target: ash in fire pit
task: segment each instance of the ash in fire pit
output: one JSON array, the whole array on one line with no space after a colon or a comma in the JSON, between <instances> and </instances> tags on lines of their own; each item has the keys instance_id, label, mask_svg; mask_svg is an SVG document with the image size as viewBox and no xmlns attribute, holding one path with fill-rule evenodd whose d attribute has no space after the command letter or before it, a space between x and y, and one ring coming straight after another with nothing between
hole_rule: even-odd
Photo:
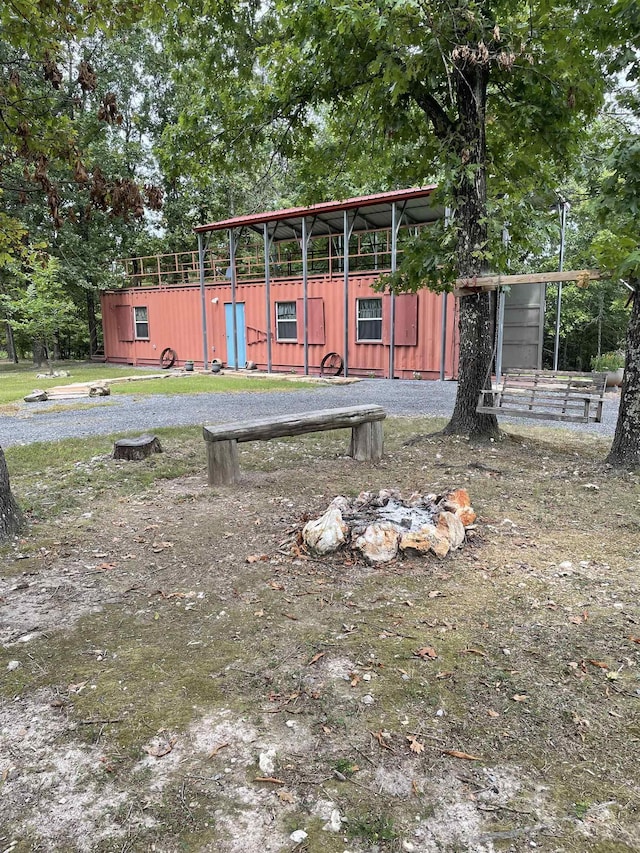
<instances>
[{"instance_id":1,"label":"ash in fire pit","mask_svg":"<svg viewBox=\"0 0 640 853\"><path fill-rule=\"evenodd\" d=\"M396 490L382 490L378 493L364 492L351 501L341 496L334 499L322 516L307 523L302 530L303 541L313 553L326 554L348 546L360 552L371 564L387 562L395 558L399 552L427 553L432 552L441 557L460 547L466 539L466 529L472 527L476 518L466 489L457 489L442 495L414 493L406 502Z\"/></svg>"}]
</instances>

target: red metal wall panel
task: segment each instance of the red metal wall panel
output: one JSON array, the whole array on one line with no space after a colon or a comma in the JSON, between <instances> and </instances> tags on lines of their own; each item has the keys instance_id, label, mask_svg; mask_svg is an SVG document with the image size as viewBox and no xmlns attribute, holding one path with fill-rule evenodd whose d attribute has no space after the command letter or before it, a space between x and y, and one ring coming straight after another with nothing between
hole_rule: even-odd
<instances>
[{"instance_id":1,"label":"red metal wall panel","mask_svg":"<svg viewBox=\"0 0 640 853\"><path fill-rule=\"evenodd\" d=\"M142 364L159 364L160 353L166 346L176 350L179 365L188 359L203 364L202 307L198 285L182 287L135 289L102 293L105 352L108 361ZM267 309L272 339L272 366L275 371L302 371L304 360L302 312L303 283L297 279L272 281L269 309L266 305L264 281L237 285L237 302L245 303L246 358L264 369L267 363ZM399 295L396 299L396 347L394 353L395 377L407 378L419 375L425 378L439 378L442 346L441 337L443 301L447 302L445 361L445 378L454 378L457 374L457 317L454 297L422 290L415 294ZM310 373L317 375L322 357L330 351L344 355L344 279L315 276L308 280L309 331L308 346ZM372 274L350 276L348 304L349 371L355 376L389 376L389 342L357 341L357 299L380 297L371 287L378 275ZM205 286L205 309L207 332L207 361L217 358L227 363L227 357L224 302L230 302L230 284ZM128 306L131 317L133 306L147 306L149 321L149 340L123 341L119 339L117 318L119 306ZM297 302L298 341L276 341L275 302ZM383 298L383 324L387 331L389 299Z\"/></svg>"}]
</instances>

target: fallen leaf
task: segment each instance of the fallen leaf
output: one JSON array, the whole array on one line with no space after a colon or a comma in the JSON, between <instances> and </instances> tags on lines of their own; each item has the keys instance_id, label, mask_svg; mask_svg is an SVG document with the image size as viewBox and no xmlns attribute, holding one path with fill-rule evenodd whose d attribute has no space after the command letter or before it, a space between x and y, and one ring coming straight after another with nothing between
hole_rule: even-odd
<instances>
[{"instance_id":1,"label":"fallen leaf","mask_svg":"<svg viewBox=\"0 0 640 853\"><path fill-rule=\"evenodd\" d=\"M444 596L442 592L438 590L433 590L428 593L428 598L431 599Z\"/></svg>"},{"instance_id":2,"label":"fallen leaf","mask_svg":"<svg viewBox=\"0 0 640 853\"><path fill-rule=\"evenodd\" d=\"M324 652L318 652L318 653L314 655L307 665L309 666L316 663L319 660L327 653Z\"/></svg>"},{"instance_id":3,"label":"fallen leaf","mask_svg":"<svg viewBox=\"0 0 640 853\"><path fill-rule=\"evenodd\" d=\"M640 637L636 637L632 635L630 635L628 639L633 642L637 644L640 644Z\"/></svg>"},{"instance_id":4,"label":"fallen leaf","mask_svg":"<svg viewBox=\"0 0 640 853\"><path fill-rule=\"evenodd\" d=\"M582 624L584 620L582 616L572 616L570 617L569 617L568 621L573 624Z\"/></svg>"},{"instance_id":5,"label":"fallen leaf","mask_svg":"<svg viewBox=\"0 0 640 853\"><path fill-rule=\"evenodd\" d=\"M512 698L513 701L518 702L523 702L528 701L528 695L524 694L515 694Z\"/></svg>"},{"instance_id":6,"label":"fallen leaf","mask_svg":"<svg viewBox=\"0 0 640 853\"><path fill-rule=\"evenodd\" d=\"M262 609L259 610L254 612L254 616L259 617L265 616L264 615L264 610Z\"/></svg>"},{"instance_id":7,"label":"fallen leaf","mask_svg":"<svg viewBox=\"0 0 640 853\"><path fill-rule=\"evenodd\" d=\"M210 752L208 756L208 758L210 758L214 757L223 749L229 746L229 745L228 741L224 743L220 744L213 748Z\"/></svg>"},{"instance_id":8,"label":"fallen leaf","mask_svg":"<svg viewBox=\"0 0 640 853\"><path fill-rule=\"evenodd\" d=\"M286 783L285 781L275 777L257 777L252 781L256 782L269 783L277 785L285 785Z\"/></svg>"},{"instance_id":9,"label":"fallen leaf","mask_svg":"<svg viewBox=\"0 0 640 853\"><path fill-rule=\"evenodd\" d=\"M408 734L407 739L409 742L409 747L412 752L419 755L424 751L425 747L423 743L419 742L415 736L409 735Z\"/></svg>"},{"instance_id":10,"label":"fallen leaf","mask_svg":"<svg viewBox=\"0 0 640 853\"><path fill-rule=\"evenodd\" d=\"M83 690L87 683L86 679L85 681L74 684L69 684L67 689L69 693L74 693L79 694Z\"/></svg>"},{"instance_id":11,"label":"fallen leaf","mask_svg":"<svg viewBox=\"0 0 640 853\"><path fill-rule=\"evenodd\" d=\"M96 570L99 571L104 571L111 570L117 568L116 564L104 562L96 566Z\"/></svg>"},{"instance_id":12,"label":"fallen leaf","mask_svg":"<svg viewBox=\"0 0 640 853\"><path fill-rule=\"evenodd\" d=\"M500 714L496 711L492 709L487 709L487 714L489 717L496 718L500 716Z\"/></svg>"},{"instance_id":13,"label":"fallen leaf","mask_svg":"<svg viewBox=\"0 0 640 853\"><path fill-rule=\"evenodd\" d=\"M478 648L474 647L467 647L461 650L460 654L472 654L480 656L485 657L487 656L486 652Z\"/></svg>"},{"instance_id":14,"label":"fallen leaf","mask_svg":"<svg viewBox=\"0 0 640 853\"><path fill-rule=\"evenodd\" d=\"M247 563L266 562L270 559L267 554L255 554L247 556L246 561Z\"/></svg>"},{"instance_id":15,"label":"fallen leaf","mask_svg":"<svg viewBox=\"0 0 640 853\"><path fill-rule=\"evenodd\" d=\"M281 789L277 791L277 795L282 802L293 804L295 801L293 794L287 790Z\"/></svg>"},{"instance_id":16,"label":"fallen leaf","mask_svg":"<svg viewBox=\"0 0 640 853\"><path fill-rule=\"evenodd\" d=\"M394 751L390 745L386 742L385 733L381 730L375 732L371 732L372 735L376 740L382 748L392 752Z\"/></svg>"},{"instance_id":17,"label":"fallen leaf","mask_svg":"<svg viewBox=\"0 0 640 853\"><path fill-rule=\"evenodd\" d=\"M608 670L609 666L604 662L596 660L590 659L587 662L594 666L600 668L604 670Z\"/></svg>"},{"instance_id":18,"label":"fallen leaf","mask_svg":"<svg viewBox=\"0 0 640 853\"><path fill-rule=\"evenodd\" d=\"M418 657L422 659L435 659L439 656L436 651L433 647L427 646L429 647L423 647L415 651L414 651L413 655Z\"/></svg>"},{"instance_id":19,"label":"fallen leaf","mask_svg":"<svg viewBox=\"0 0 640 853\"><path fill-rule=\"evenodd\" d=\"M282 591L285 589L284 585L280 584L275 581L272 581L269 585L272 589Z\"/></svg>"},{"instance_id":20,"label":"fallen leaf","mask_svg":"<svg viewBox=\"0 0 640 853\"><path fill-rule=\"evenodd\" d=\"M153 746L144 747L144 751L153 757L163 757L171 752L178 738L173 738L171 739L157 744Z\"/></svg>"},{"instance_id":21,"label":"fallen leaf","mask_svg":"<svg viewBox=\"0 0 640 853\"><path fill-rule=\"evenodd\" d=\"M451 749L442 750L443 754L460 759L472 761L477 761L482 760L481 757L470 754L462 751Z\"/></svg>"},{"instance_id":22,"label":"fallen leaf","mask_svg":"<svg viewBox=\"0 0 640 853\"><path fill-rule=\"evenodd\" d=\"M453 671L441 671L436 674L436 679L445 679L450 678L454 675Z\"/></svg>"}]
</instances>

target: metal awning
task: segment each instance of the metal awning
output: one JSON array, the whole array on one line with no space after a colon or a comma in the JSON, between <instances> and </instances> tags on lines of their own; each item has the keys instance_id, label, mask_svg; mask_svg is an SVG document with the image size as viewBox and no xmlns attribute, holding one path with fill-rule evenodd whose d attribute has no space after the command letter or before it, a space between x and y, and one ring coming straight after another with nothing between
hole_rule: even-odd
<instances>
[{"instance_id":1,"label":"metal awning","mask_svg":"<svg viewBox=\"0 0 640 853\"><path fill-rule=\"evenodd\" d=\"M398 215L406 226L421 225L442 218L445 210L432 204L431 197L437 186L430 186L392 191L347 199L321 203L307 207L299 207L234 217L217 222L195 227L195 232L200 234L208 232L247 228L262 235L266 223L271 241L281 241L301 238L303 218L307 220L308 230L316 237L342 234L344 229L344 211L351 213L353 233L392 228L392 207L395 202Z\"/></svg>"}]
</instances>

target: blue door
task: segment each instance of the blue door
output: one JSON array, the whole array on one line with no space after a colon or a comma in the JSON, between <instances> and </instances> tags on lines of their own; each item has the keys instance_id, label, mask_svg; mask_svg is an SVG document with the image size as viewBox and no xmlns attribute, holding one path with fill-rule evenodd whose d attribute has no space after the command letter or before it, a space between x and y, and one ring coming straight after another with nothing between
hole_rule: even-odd
<instances>
[{"instance_id":1,"label":"blue door","mask_svg":"<svg viewBox=\"0 0 640 853\"><path fill-rule=\"evenodd\" d=\"M245 315L245 303L236 303L236 329L237 361L235 357L233 318L233 307L232 303L225 303L226 349L227 347L227 365L232 368L243 368L246 363L246 338Z\"/></svg>"}]
</instances>

